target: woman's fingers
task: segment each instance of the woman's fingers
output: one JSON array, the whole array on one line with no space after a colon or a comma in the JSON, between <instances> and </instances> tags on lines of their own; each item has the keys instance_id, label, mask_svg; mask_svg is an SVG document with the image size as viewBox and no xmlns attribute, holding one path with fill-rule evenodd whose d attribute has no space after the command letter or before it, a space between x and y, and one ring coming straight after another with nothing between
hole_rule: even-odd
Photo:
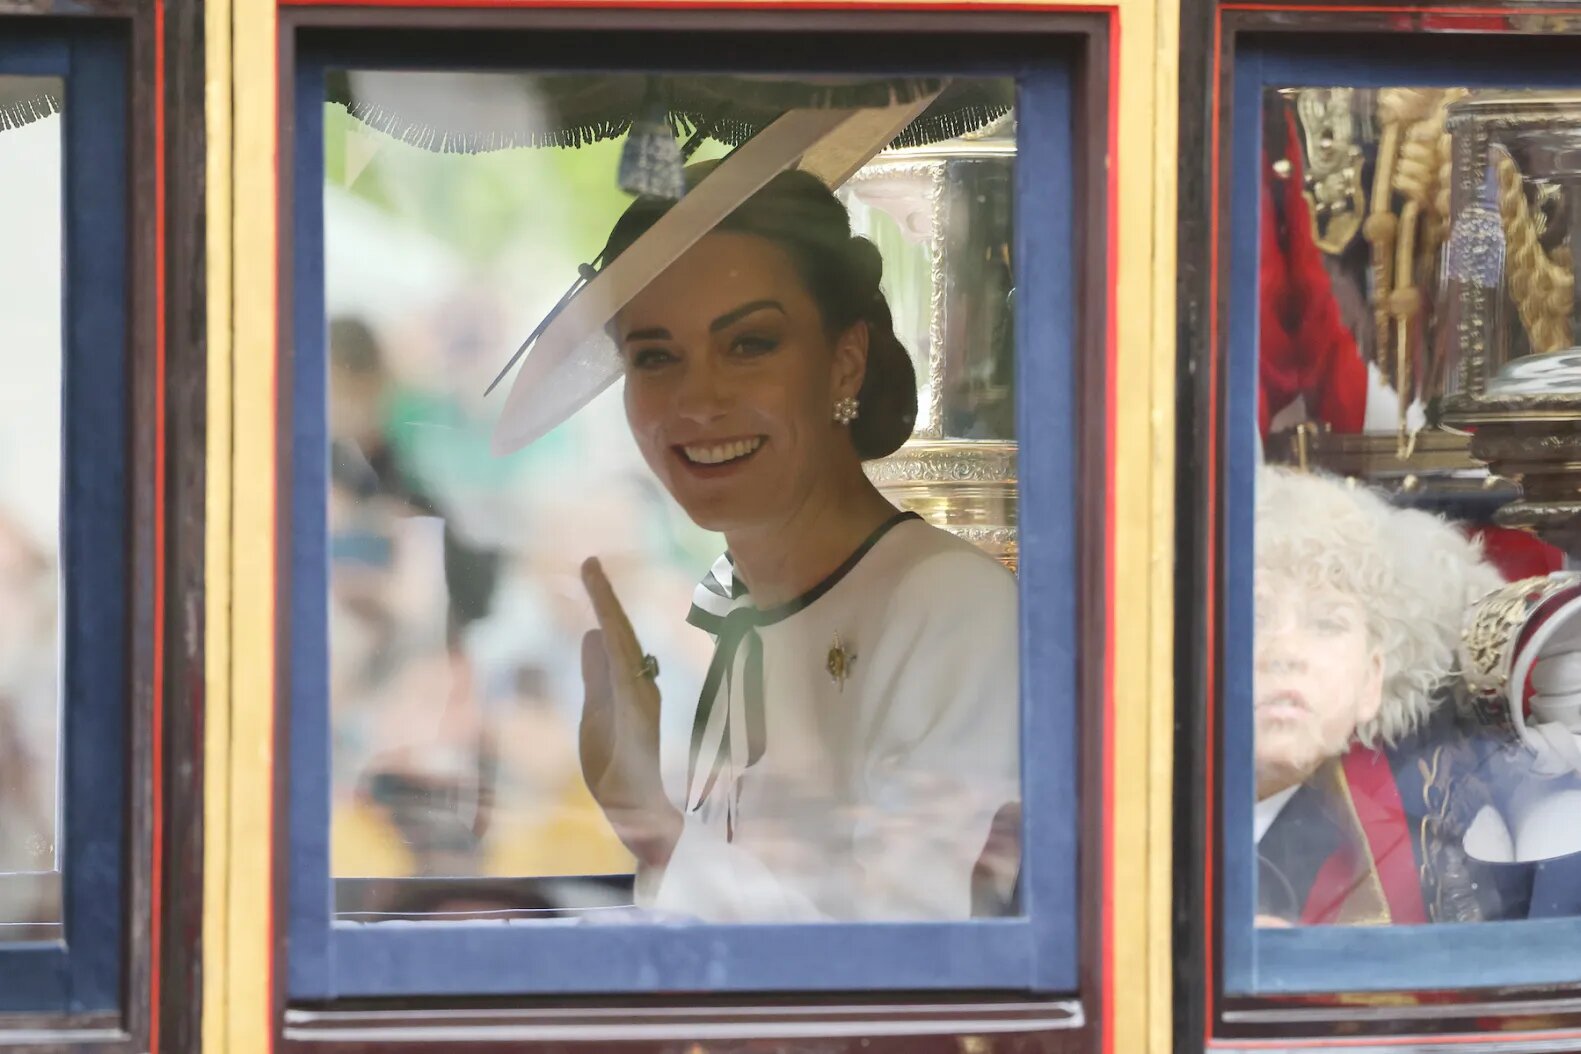
<instances>
[{"instance_id":1,"label":"woman's fingers","mask_svg":"<svg viewBox=\"0 0 1581 1054\"><path fill-rule=\"evenodd\" d=\"M585 781L594 792L608 769L613 750L613 697L608 660L603 633L593 629L584 635L580 652L584 685L584 702L579 731L579 748Z\"/></svg>"},{"instance_id":2,"label":"woman's fingers","mask_svg":"<svg viewBox=\"0 0 1581 1054\"><path fill-rule=\"evenodd\" d=\"M582 566L582 578L604 636L609 656L617 671L629 671L635 675L641 669L642 651L634 630L597 558L589 558Z\"/></svg>"},{"instance_id":3,"label":"woman's fingers","mask_svg":"<svg viewBox=\"0 0 1581 1054\"><path fill-rule=\"evenodd\" d=\"M649 704L639 691L631 691L612 682L606 635L598 629L584 634L581 654L585 695L579 731L579 751L585 783L617 829L630 820L617 820L617 813L650 809L655 785L662 800L662 784L658 776L658 750L657 727L641 709ZM657 712L657 694L650 681L642 681L652 693L653 714Z\"/></svg>"},{"instance_id":4,"label":"woman's fingers","mask_svg":"<svg viewBox=\"0 0 1581 1054\"><path fill-rule=\"evenodd\" d=\"M602 632L601 637L608 661L607 680L610 695L618 695L635 706L641 715L656 728L659 714L660 698L656 681L643 673L644 653L633 628L597 558L590 558L581 566L584 585L592 602Z\"/></svg>"}]
</instances>

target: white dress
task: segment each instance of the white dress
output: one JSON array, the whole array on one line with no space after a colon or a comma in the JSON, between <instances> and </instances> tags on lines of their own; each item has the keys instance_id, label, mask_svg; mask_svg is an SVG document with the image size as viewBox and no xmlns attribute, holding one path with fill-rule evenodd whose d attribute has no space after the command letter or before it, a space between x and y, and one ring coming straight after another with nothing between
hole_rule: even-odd
<instances>
[{"instance_id":1,"label":"white dress","mask_svg":"<svg viewBox=\"0 0 1581 1054\"><path fill-rule=\"evenodd\" d=\"M638 904L655 910L713 921L926 920L966 918L972 913L973 883L996 813L1019 802L1018 631L1016 581L999 563L969 544L906 513L887 522L834 574L798 600L759 612L724 558L700 587L689 620L717 636L716 654L695 713L683 832L666 868L638 875ZM848 668L843 680L830 673L842 655Z\"/></svg>"}]
</instances>

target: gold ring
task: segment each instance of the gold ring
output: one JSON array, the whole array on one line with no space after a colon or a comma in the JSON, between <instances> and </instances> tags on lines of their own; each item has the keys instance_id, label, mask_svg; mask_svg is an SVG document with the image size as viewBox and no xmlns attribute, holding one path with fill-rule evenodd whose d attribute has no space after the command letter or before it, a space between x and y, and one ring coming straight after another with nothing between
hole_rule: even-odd
<instances>
[{"instance_id":1,"label":"gold ring","mask_svg":"<svg viewBox=\"0 0 1581 1054\"><path fill-rule=\"evenodd\" d=\"M659 662L653 654L644 654L636 674L633 679L647 679L651 681L656 681L659 674Z\"/></svg>"}]
</instances>

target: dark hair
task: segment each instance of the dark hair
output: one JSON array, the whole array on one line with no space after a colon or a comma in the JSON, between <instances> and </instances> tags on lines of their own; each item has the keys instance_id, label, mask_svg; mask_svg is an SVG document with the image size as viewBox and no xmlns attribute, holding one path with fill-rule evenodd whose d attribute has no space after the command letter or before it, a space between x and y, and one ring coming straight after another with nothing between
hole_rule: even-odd
<instances>
[{"instance_id":1,"label":"dark hair","mask_svg":"<svg viewBox=\"0 0 1581 1054\"><path fill-rule=\"evenodd\" d=\"M850 426L856 450L864 461L884 457L898 449L910 436L915 424L917 408L916 378L910 357L895 335L891 313L881 289L882 259L872 241L852 234L846 208L817 177L805 172L783 171L734 210L714 230L758 235L785 250L822 316L827 333L838 334L859 321L868 323L869 345L865 376L858 395L861 410ZM640 197L614 226L602 258L606 266L670 209L673 202ZM687 167L687 185L695 185L715 164L710 162Z\"/></svg>"},{"instance_id":2,"label":"dark hair","mask_svg":"<svg viewBox=\"0 0 1581 1054\"><path fill-rule=\"evenodd\" d=\"M368 325L357 317L340 317L331 321L329 328L329 352L331 363L334 368L355 376L378 377L383 373L382 356L377 339Z\"/></svg>"}]
</instances>

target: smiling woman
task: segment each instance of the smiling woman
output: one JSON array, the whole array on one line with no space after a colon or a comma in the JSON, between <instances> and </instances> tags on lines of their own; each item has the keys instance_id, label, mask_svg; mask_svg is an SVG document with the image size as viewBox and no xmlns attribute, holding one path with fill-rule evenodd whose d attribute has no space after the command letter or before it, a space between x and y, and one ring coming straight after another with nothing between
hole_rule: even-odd
<instances>
[{"instance_id":1,"label":"smiling woman","mask_svg":"<svg viewBox=\"0 0 1581 1054\"><path fill-rule=\"evenodd\" d=\"M995 905L1008 905L1017 853L989 840L996 816L1011 820L1018 798L1014 579L994 559L888 503L864 474L862 461L891 454L910 434L916 415L916 380L880 287L882 262L871 241L852 236L846 210L817 176L787 171L741 203L618 312L612 323L625 367L627 419L646 463L695 523L723 533L730 548L701 590L689 621L716 636L716 649L693 720L684 807L665 800L659 775L658 696L633 633L596 561L585 572L601 626L583 646L590 711L583 717L583 773L618 834L639 860L638 902L715 920L950 918L972 914L974 876L986 878ZM602 258L617 261L668 209L667 204L642 199L618 222ZM957 607L974 612L970 630L948 618Z\"/></svg>"},{"instance_id":2,"label":"smiling woman","mask_svg":"<svg viewBox=\"0 0 1581 1054\"><path fill-rule=\"evenodd\" d=\"M910 359L896 339L880 285L882 260L869 240L852 237L845 210L815 176L786 172L756 194L682 256L617 315L614 327L627 372L627 415L647 462L698 525L725 532L743 519L762 521L771 508L800 504L843 460L846 473L833 479L849 502L880 500L860 471L860 459L887 456L909 436L916 416L916 383ZM756 478L772 484L773 493L700 487L746 458L775 464ZM615 229L605 255L616 259L660 213L660 207L644 201L631 209ZM721 431L720 422L734 402L739 434ZM848 421L834 420L841 405Z\"/></svg>"},{"instance_id":3,"label":"smiling woman","mask_svg":"<svg viewBox=\"0 0 1581 1054\"><path fill-rule=\"evenodd\" d=\"M934 454L969 434L1013 452L1014 423L1001 411L988 431L949 431L941 409L1006 408L1014 401L1009 186L1013 124L996 124L992 150L965 139L935 144L920 161L897 149L939 88L884 105L789 110L740 143L703 140L666 194L620 195L612 178L639 145L445 156L387 140L331 106L326 113L330 654L334 738L333 866L340 919L669 918L734 922L938 920L1021 913L1019 606L1005 511L925 522L874 484L907 469L912 434ZM477 398L500 365L497 349L532 328L499 416ZM933 172L863 204L874 164ZM453 875L485 881L489 901L440 896ZM541 324L530 327L561 291L556 271L578 276ZM368 281L391 258L412 264ZM916 226L921 211L938 214L937 230Z\"/></svg>"}]
</instances>

